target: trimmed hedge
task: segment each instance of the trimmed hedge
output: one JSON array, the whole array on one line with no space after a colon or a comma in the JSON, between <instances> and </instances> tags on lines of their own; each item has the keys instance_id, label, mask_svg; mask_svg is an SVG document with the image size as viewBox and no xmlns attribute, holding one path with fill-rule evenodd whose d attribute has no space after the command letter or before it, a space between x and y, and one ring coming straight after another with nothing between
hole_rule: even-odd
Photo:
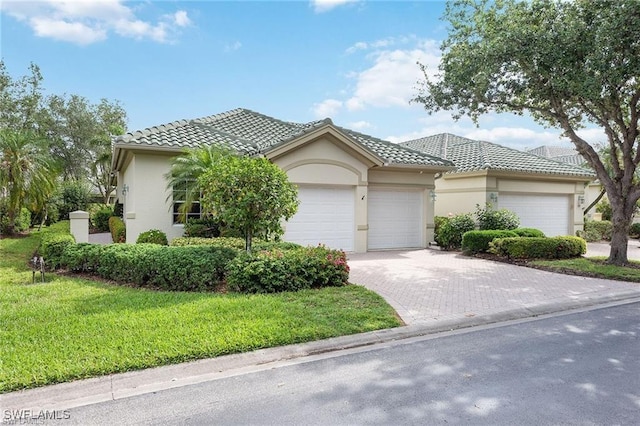
<instances>
[{"instance_id":1,"label":"trimmed hedge","mask_svg":"<svg viewBox=\"0 0 640 426\"><path fill-rule=\"evenodd\" d=\"M290 250L281 250L277 249L249 254L243 253L230 262L227 268L227 282L229 290L248 293L272 293L330 286L339 286L347 284L349 276L349 268L344 251L332 250L322 246L316 247L307 247Z\"/></svg>"},{"instance_id":2,"label":"trimmed hedge","mask_svg":"<svg viewBox=\"0 0 640 426\"><path fill-rule=\"evenodd\" d=\"M109 228L112 238L113 243L126 243L126 226L123 220L117 216L113 216L108 219Z\"/></svg>"},{"instance_id":3,"label":"trimmed hedge","mask_svg":"<svg viewBox=\"0 0 640 426\"><path fill-rule=\"evenodd\" d=\"M203 238L194 237L181 237L173 240L170 244L172 246L183 246L200 245L233 248L239 250L244 250L245 246L245 242L243 238L229 237ZM297 243L280 241L281 242L269 241L253 240L253 251L270 250L274 249L289 250L303 247Z\"/></svg>"},{"instance_id":4,"label":"trimmed hedge","mask_svg":"<svg viewBox=\"0 0 640 426\"><path fill-rule=\"evenodd\" d=\"M514 232L506 230L475 230L473 231L469 231L464 234L462 238L462 242L461 246L463 251L470 254L474 254L489 251L489 245L493 240L497 238L518 237L518 235Z\"/></svg>"},{"instance_id":5,"label":"trimmed hedge","mask_svg":"<svg viewBox=\"0 0 640 426\"><path fill-rule=\"evenodd\" d=\"M140 244L145 243L163 245L168 245L167 237L165 233L157 229L153 229L148 231L142 232L138 237L135 244Z\"/></svg>"},{"instance_id":6,"label":"trimmed hedge","mask_svg":"<svg viewBox=\"0 0 640 426\"><path fill-rule=\"evenodd\" d=\"M586 253L586 241L582 238L570 236L551 237L550 238L530 237L500 238L496 239L491 242L489 252L502 256L510 258L525 259L562 259L578 257Z\"/></svg>"},{"instance_id":7,"label":"trimmed hedge","mask_svg":"<svg viewBox=\"0 0 640 426\"><path fill-rule=\"evenodd\" d=\"M539 238L545 237L545 236L544 232L534 228L517 228L510 231L518 235L516 236L523 237L541 237Z\"/></svg>"},{"instance_id":8,"label":"trimmed hedge","mask_svg":"<svg viewBox=\"0 0 640 426\"><path fill-rule=\"evenodd\" d=\"M37 253L44 258L45 264L48 269L54 270L61 266L64 252L69 247L75 245L75 239L70 233L68 221L63 221L49 228L42 233L39 246Z\"/></svg>"},{"instance_id":9,"label":"trimmed hedge","mask_svg":"<svg viewBox=\"0 0 640 426\"><path fill-rule=\"evenodd\" d=\"M141 287L150 287L173 291L209 291L215 289L224 282L225 267L237 254L235 250L227 248L198 246L182 247L172 247L153 244L123 244L105 245L77 244L65 249L63 266L73 271L89 273L121 283L131 283Z\"/></svg>"},{"instance_id":10,"label":"trimmed hedge","mask_svg":"<svg viewBox=\"0 0 640 426\"><path fill-rule=\"evenodd\" d=\"M106 232L110 231L109 224L109 218L114 216L114 211L112 206L108 205L102 205L90 210L90 219L92 227L98 232Z\"/></svg>"}]
</instances>

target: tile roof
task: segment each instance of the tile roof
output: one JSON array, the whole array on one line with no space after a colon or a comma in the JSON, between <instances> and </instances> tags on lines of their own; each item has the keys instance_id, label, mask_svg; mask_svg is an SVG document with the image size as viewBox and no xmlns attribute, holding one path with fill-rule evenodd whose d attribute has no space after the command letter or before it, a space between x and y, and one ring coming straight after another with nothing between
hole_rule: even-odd
<instances>
[{"instance_id":1,"label":"tile roof","mask_svg":"<svg viewBox=\"0 0 640 426\"><path fill-rule=\"evenodd\" d=\"M278 146L300 137L313 130L333 123L328 119L303 123L286 122L249 110L240 108L223 113L190 120L182 120L125 134L114 139L114 147L154 146L172 149L190 148L213 144L228 146L239 152L250 155L265 153ZM388 164L453 167L453 163L434 156L347 129L334 126L346 136Z\"/></svg>"},{"instance_id":2,"label":"tile roof","mask_svg":"<svg viewBox=\"0 0 640 426\"><path fill-rule=\"evenodd\" d=\"M539 147L529 150L527 152L544 157L549 158L566 163L582 166L586 165L586 160L579 154L575 148L558 147L554 146L544 145Z\"/></svg>"},{"instance_id":3,"label":"tile roof","mask_svg":"<svg viewBox=\"0 0 640 426\"><path fill-rule=\"evenodd\" d=\"M489 142L474 140L450 134L444 133L401 143L401 145L432 155L450 160L456 165L456 170L447 173L461 173L482 170L494 170L530 173L548 174L585 177L595 177L592 171L575 165L565 163L526 152L513 149Z\"/></svg>"}]
</instances>

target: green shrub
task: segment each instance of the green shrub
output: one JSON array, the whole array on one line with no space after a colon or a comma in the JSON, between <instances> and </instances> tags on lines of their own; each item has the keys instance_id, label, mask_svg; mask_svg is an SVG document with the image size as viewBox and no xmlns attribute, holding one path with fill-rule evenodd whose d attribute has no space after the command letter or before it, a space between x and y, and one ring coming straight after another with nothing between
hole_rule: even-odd
<instances>
[{"instance_id":1,"label":"green shrub","mask_svg":"<svg viewBox=\"0 0 640 426\"><path fill-rule=\"evenodd\" d=\"M141 287L159 288L170 291L209 291L217 289L223 282L226 266L236 255L236 251L228 248L194 246L186 247L171 247L154 244L134 244L95 245L94 244L75 244L66 248L62 258L64 266L72 271L88 273L121 283L134 284Z\"/></svg>"},{"instance_id":2,"label":"green shrub","mask_svg":"<svg viewBox=\"0 0 640 426\"><path fill-rule=\"evenodd\" d=\"M90 209L90 218L91 224L95 231L100 232L110 232L109 223L109 218L115 215L114 214L113 207L108 205L103 205L97 208Z\"/></svg>"},{"instance_id":3,"label":"green shrub","mask_svg":"<svg viewBox=\"0 0 640 426\"><path fill-rule=\"evenodd\" d=\"M16 220L15 226L15 230L19 232L25 231L29 229L31 224L31 213L26 207L22 207L18 216Z\"/></svg>"},{"instance_id":4,"label":"green shrub","mask_svg":"<svg viewBox=\"0 0 640 426\"><path fill-rule=\"evenodd\" d=\"M437 232L435 236L435 240L439 247L444 250L455 250L461 248L462 238L464 233L475 229L475 223L470 214L460 214L449 218L445 218L439 219L439 223L437 228Z\"/></svg>"},{"instance_id":5,"label":"green shrub","mask_svg":"<svg viewBox=\"0 0 640 426\"><path fill-rule=\"evenodd\" d=\"M109 228L112 238L113 243L126 243L126 226L122 219L116 216L113 216L108 219Z\"/></svg>"},{"instance_id":6,"label":"green shrub","mask_svg":"<svg viewBox=\"0 0 640 426\"><path fill-rule=\"evenodd\" d=\"M230 290L247 293L270 293L288 291L295 291L303 289L345 285L348 281L349 269L344 251L332 250L322 246L316 247L306 247L289 250L281 250L277 249L257 252L250 254L243 253L230 262L227 268L227 283Z\"/></svg>"},{"instance_id":7,"label":"green shrub","mask_svg":"<svg viewBox=\"0 0 640 426\"><path fill-rule=\"evenodd\" d=\"M62 264L63 256L67 247L75 245L75 238L67 232L61 232L51 231L42 234L40 245L38 250L38 254L43 257L47 268L53 270L58 269Z\"/></svg>"},{"instance_id":8,"label":"green shrub","mask_svg":"<svg viewBox=\"0 0 640 426\"><path fill-rule=\"evenodd\" d=\"M227 237L210 238L192 237L180 237L171 241L171 246L190 246L194 245L198 246L201 245L230 248L240 250L245 249L245 242L243 238Z\"/></svg>"},{"instance_id":9,"label":"green shrub","mask_svg":"<svg viewBox=\"0 0 640 426\"><path fill-rule=\"evenodd\" d=\"M633 223L630 228L629 231L629 236L636 238L640 237L640 223Z\"/></svg>"},{"instance_id":10,"label":"green shrub","mask_svg":"<svg viewBox=\"0 0 640 426\"><path fill-rule=\"evenodd\" d=\"M472 230L474 231L469 231L464 234L462 240L461 247L464 252L472 254L486 252L489 250L489 243L495 239L498 238L517 237L518 235L512 231L504 230Z\"/></svg>"},{"instance_id":11,"label":"green shrub","mask_svg":"<svg viewBox=\"0 0 640 426\"><path fill-rule=\"evenodd\" d=\"M533 228L515 228L517 229L512 229L511 232L513 232L518 235L516 236L523 237L545 237L545 234L541 231L537 229Z\"/></svg>"},{"instance_id":12,"label":"green shrub","mask_svg":"<svg viewBox=\"0 0 640 426\"><path fill-rule=\"evenodd\" d=\"M74 272L78 272L96 274L101 259L106 246L97 244L85 243L80 243L67 246L64 250L61 261L61 264L67 269Z\"/></svg>"},{"instance_id":13,"label":"green shrub","mask_svg":"<svg viewBox=\"0 0 640 426\"><path fill-rule=\"evenodd\" d=\"M196 219L192 218L187 220L184 226L184 236L188 237L211 238L220 237L220 223L212 217Z\"/></svg>"},{"instance_id":14,"label":"green shrub","mask_svg":"<svg viewBox=\"0 0 640 426\"><path fill-rule=\"evenodd\" d=\"M476 204L476 210L475 214L478 224L479 230L510 230L515 229L520 225L520 220L515 213L507 209L493 210L489 204L488 204L483 208Z\"/></svg>"},{"instance_id":15,"label":"green shrub","mask_svg":"<svg viewBox=\"0 0 640 426\"><path fill-rule=\"evenodd\" d=\"M87 185L80 182L66 182L62 187L60 196L57 198L58 202L58 210L61 219L65 220L69 219L69 213L77 210L87 211L91 198L90 190Z\"/></svg>"},{"instance_id":16,"label":"green shrub","mask_svg":"<svg viewBox=\"0 0 640 426\"><path fill-rule=\"evenodd\" d=\"M612 222L607 220L597 221L590 221L585 222L583 232L578 232L578 236L582 237L589 242L600 241L604 240L609 241L611 240L612 228Z\"/></svg>"},{"instance_id":17,"label":"green shrub","mask_svg":"<svg viewBox=\"0 0 640 426\"><path fill-rule=\"evenodd\" d=\"M550 238L530 237L500 238L493 240L490 244L490 252L504 257L522 259L562 259L578 257L586 253L586 241L582 238L570 236L563 236Z\"/></svg>"},{"instance_id":18,"label":"green shrub","mask_svg":"<svg viewBox=\"0 0 640 426\"><path fill-rule=\"evenodd\" d=\"M168 245L167 237L165 233L157 229L153 229L148 231L143 232L137 237L136 244L148 243L153 244L164 245Z\"/></svg>"},{"instance_id":19,"label":"green shrub","mask_svg":"<svg viewBox=\"0 0 640 426\"><path fill-rule=\"evenodd\" d=\"M611 221L612 219L612 208L607 198L606 197L596 205L596 212L601 213L602 215L602 221Z\"/></svg>"}]
</instances>

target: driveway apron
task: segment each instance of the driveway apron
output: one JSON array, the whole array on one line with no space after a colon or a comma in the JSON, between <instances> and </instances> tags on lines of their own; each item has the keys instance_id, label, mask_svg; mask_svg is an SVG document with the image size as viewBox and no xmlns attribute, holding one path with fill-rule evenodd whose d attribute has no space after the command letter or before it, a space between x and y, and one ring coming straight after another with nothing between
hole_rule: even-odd
<instances>
[{"instance_id":1,"label":"driveway apron","mask_svg":"<svg viewBox=\"0 0 640 426\"><path fill-rule=\"evenodd\" d=\"M540 311L534 308L542 306L554 306L553 310L558 311L590 304L594 301L616 300L625 297L640 297L640 284L559 274L487 260L464 256L458 253L447 252L431 249L420 250L355 253L349 255L350 282L362 285L384 297L408 325L429 325L481 316L497 315L517 310L532 309L531 316Z\"/></svg>"}]
</instances>

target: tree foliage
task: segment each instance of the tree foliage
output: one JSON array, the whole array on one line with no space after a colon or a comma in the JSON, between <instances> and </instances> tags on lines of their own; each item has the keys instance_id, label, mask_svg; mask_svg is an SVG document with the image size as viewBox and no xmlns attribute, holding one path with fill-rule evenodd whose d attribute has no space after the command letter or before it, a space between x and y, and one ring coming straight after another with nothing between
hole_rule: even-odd
<instances>
[{"instance_id":1,"label":"tree foliage","mask_svg":"<svg viewBox=\"0 0 640 426\"><path fill-rule=\"evenodd\" d=\"M114 188L111 184L111 136L126 132L126 112L118 102L102 99L96 105L80 95L56 95L44 96L42 87L43 77L38 66L32 63L29 68L30 74L14 79L7 71L4 62L0 60L0 129L9 129L19 132L28 132L46 141L50 154L60 166L61 178L66 181L87 181L99 192L106 204Z\"/></svg>"},{"instance_id":2,"label":"tree foliage","mask_svg":"<svg viewBox=\"0 0 640 426\"><path fill-rule=\"evenodd\" d=\"M16 221L23 207L29 206L32 211L37 213L45 209L46 203L55 190L56 166L48 154L45 142L31 132L6 129L0 129L0 206L6 215L6 233L13 234L16 227Z\"/></svg>"},{"instance_id":3,"label":"tree foliage","mask_svg":"<svg viewBox=\"0 0 640 426\"><path fill-rule=\"evenodd\" d=\"M429 79L424 66L425 78L414 101L423 104L428 111L451 110L455 119L467 114L476 121L483 114L490 112L528 113L539 123L561 129L596 173L606 191L612 205L614 225L609 263L622 264L627 263L627 235L636 203L640 196L640 184L636 178L636 170L640 161L640 152L638 148L640 96L640 4L635 0L578 0L574 1L546 0L517 1L513 0L456 0L448 4L445 17L450 26L449 35L442 46L443 54L437 79ZM588 124L600 126L606 135L612 173L608 173L606 162L592 145L578 135L577 130Z\"/></svg>"},{"instance_id":4,"label":"tree foliage","mask_svg":"<svg viewBox=\"0 0 640 426\"><path fill-rule=\"evenodd\" d=\"M286 173L276 165L263 158L252 158L232 156L225 156L218 159L199 179L202 190L201 202L204 210L213 214L229 226L241 230L244 234L246 243L245 248L250 253L252 238L258 234L269 236L282 234L281 221L290 219L298 209L297 188L288 181Z\"/></svg>"},{"instance_id":5,"label":"tree foliage","mask_svg":"<svg viewBox=\"0 0 640 426\"><path fill-rule=\"evenodd\" d=\"M179 213L179 218L182 222L186 222L186 215L191 210L193 203L199 200L202 190L198 179L220 159L226 156L234 155L226 148L214 145L210 145L192 149L186 149L179 155L171 159L171 169L169 173L165 175L167 182L167 188L170 193L167 199L172 198L172 193L174 188L183 186L186 188L184 199L176 200L181 202ZM186 181L192 184L185 186Z\"/></svg>"}]
</instances>

